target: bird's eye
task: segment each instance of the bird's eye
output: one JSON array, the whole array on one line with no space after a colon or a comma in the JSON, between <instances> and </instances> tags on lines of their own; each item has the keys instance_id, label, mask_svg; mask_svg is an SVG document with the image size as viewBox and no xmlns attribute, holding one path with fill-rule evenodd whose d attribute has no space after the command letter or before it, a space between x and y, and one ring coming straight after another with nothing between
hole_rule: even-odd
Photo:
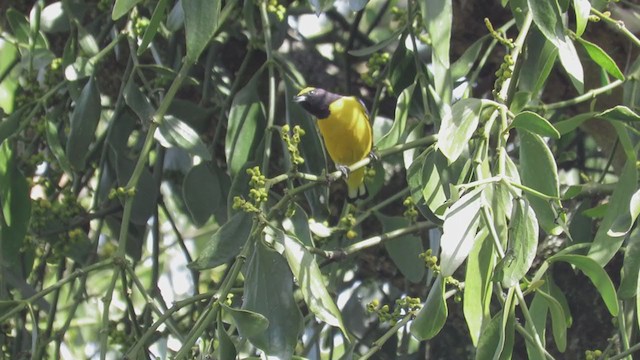
<instances>
[{"instance_id":1,"label":"bird's eye","mask_svg":"<svg viewBox=\"0 0 640 360\"><path fill-rule=\"evenodd\" d=\"M309 95L313 96L313 94L314 96L316 92L315 88L314 90L310 90L309 93Z\"/></svg>"}]
</instances>

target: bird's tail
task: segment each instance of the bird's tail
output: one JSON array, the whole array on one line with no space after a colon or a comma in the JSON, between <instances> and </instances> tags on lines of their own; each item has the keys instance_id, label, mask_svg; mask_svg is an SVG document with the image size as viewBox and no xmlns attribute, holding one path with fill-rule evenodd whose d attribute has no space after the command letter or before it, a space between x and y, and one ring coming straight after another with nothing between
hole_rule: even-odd
<instances>
[{"instance_id":1,"label":"bird's tail","mask_svg":"<svg viewBox=\"0 0 640 360\"><path fill-rule=\"evenodd\" d=\"M351 172L346 180L348 188L348 197L350 201L355 201L353 200L365 198L367 194L367 190L364 181L365 169L364 167Z\"/></svg>"}]
</instances>

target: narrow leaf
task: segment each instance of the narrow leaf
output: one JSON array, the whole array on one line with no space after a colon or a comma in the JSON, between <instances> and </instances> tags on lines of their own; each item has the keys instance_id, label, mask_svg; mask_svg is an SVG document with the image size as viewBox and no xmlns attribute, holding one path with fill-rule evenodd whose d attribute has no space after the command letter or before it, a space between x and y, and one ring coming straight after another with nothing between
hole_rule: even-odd
<instances>
[{"instance_id":1,"label":"narrow leaf","mask_svg":"<svg viewBox=\"0 0 640 360\"><path fill-rule=\"evenodd\" d=\"M222 303L221 306L225 311L231 315L241 335L251 340L261 335L269 326L269 321L262 315L248 310L232 308Z\"/></svg>"},{"instance_id":2,"label":"narrow leaf","mask_svg":"<svg viewBox=\"0 0 640 360\"><path fill-rule=\"evenodd\" d=\"M222 321L218 321L217 332L216 332L218 340L218 347L216 350L216 354L220 360L235 360L237 357L237 352L235 346L232 341L225 329Z\"/></svg>"},{"instance_id":3,"label":"narrow leaf","mask_svg":"<svg viewBox=\"0 0 640 360\"><path fill-rule=\"evenodd\" d=\"M501 281L503 286L507 288L517 286L520 280L525 276L532 264L536 254L538 242L538 223L533 210L523 198L514 199L513 213L509 227L509 245L505 257L501 262L500 271L496 273L496 280Z\"/></svg>"},{"instance_id":4,"label":"narrow leaf","mask_svg":"<svg viewBox=\"0 0 640 360\"><path fill-rule=\"evenodd\" d=\"M162 20L165 16L166 11L168 4L168 0L159 0L156 6L149 23L144 33L141 41L137 51L138 56L142 55L146 50L153 39L159 28Z\"/></svg>"},{"instance_id":5,"label":"narrow leaf","mask_svg":"<svg viewBox=\"0 0 640 360\"><path fill-rule=\"evenodd\" d=\"M556 164L553 155L545 142L539 135L531 133L525 130L519 130L518 134L520 138L520 176L524 185L549 196L559 197L559 184ZM556 221L561 220L556 213L556 209L561 207L559 200L555 201L548 201L529 194L526 194L527 198L531 206L536 213L539 224L549 234L558 234L562 232L562 228Z\"/></svg>"},{"instance_id":6,"label":"narrow leaf","mask_svg":"<svg viewBox=\"0 0 640 360\"><path fill-rule=\"evenodd\" d=\"M545 136L550 137L556 139L560 139L560 134L549 121L537 114L533 112L528 111L524 111L516 115L511 125L511 127L520 129L524 129L541 136Z\"/></svg>"},{"instance_id":7,"label":"narrow leaf","mask_svg":"<svg viewBox=\"0 0 640 360\"><path fill-rule=\"evenodd\" d=\"M506 313L503 311L493 317L483 331L478 342L478 345L475 357L476 360L495 359L499 360L503 359L509 359L512 351L513 339L513 329L515 326L515 315L511 312ZM503 345L499 351L499 346L501 335L501 333L504 333ZM512 347L507 347L508 343Z\"/></svg>"},{"instance_id":8,"label":"narrow leaf","mask_svg":"<svg viewBox=\"0 0 640 360\"><path fill-rule=\"evenodd\" d=\"M191 216L197 226L201 226L205 224L222 202L222 190L219 181L222 174L215 164L204 162L191 168L188 172L184 179L182 188L184 201Z\"/></svg>"},{"instance_id":9,"label":"narrow leaf","mask_svg":"<svg viewBox=\"0 0 640 360\"><path fill-rule=\"evenodd\" d=\"M410 330L412 335L421 341L430 339L437 335L445 324L448 314L448 310L444 293L445 287L444 285L445 281L441 274L434 282L432 287L422 308L413 321Z\"/></svg>"},{"instance_id":10,"label":"narrow leaf","mask_svg":"<svg viewBox=\"0 0 640 360\"><path fill-rule=\"evenodd\" d=\"M75 169L79 171L84 170L85 166L85 158L88 152L90 144L93 140L101 114L100 94L93 75L83 88L77 101L71 117L70 124L71 129L68 138L66 146L66 152L70 162Z\"/></svg>"},{"instance_id":11,"label":"narrow leaf","mask_svg":"<svg viewBox=\"0 0 640 360\"><path fill-rule=\"evenodd\" d=\"M565 120L560 121L554 124L554 126L558 131L562 135L568 134L580 126L581 124L590 119L597 113L591 112L589 113L585 113L577 115Z\"/></svg>"},{"instance_id":12,"label":"narrow leaf","mask_svg":"<svg viewBox=\"0 0 640 360\"><path fill-rule=\"evenodd\" d=\"M125 102L136 114L143 124L149 124L152 120L155 110L149 100L139 89L132 76L128 81L125 87L123 95Z\"/></svg>"},{"instance_id":13,"label":"narrow leaf","mask_svg":"<svg viewBox=\"0 0 640 360\"><path fill-rule=\"evenodd\" d=\"M589 0L573 0L573 6L575 11L576 23L576 34L579 38L583 34L586 28L588 22L588 18L590 14L591 5Z\"/></svg>"},{"instance_id":14,"label":"narrow leaf","mask_svg":"<svg viewBox=\"0 0 640 360\"><path fill-rule=\"evenodd\" d=\"M576 37L577 41L584 47L588 54L591 59L603 69L612 76L620 80L624 80L625 77L615 62L605 51L595 44L588 41L582 38Z\"/></svg>"},{"instance_id":15,"label":"narrow leaf","mask_svg":"<svg viewBox=\"0 0 640 360\"><path fill-rule=\"evenodd\" d=\"M410 86L401 93L399 97L396 105L394 122L390 130L375 144L379 151L385 149L400 143L407 135L407 122L411 98L415 87L415 85Z\"/></svg>"},{"instance_id":16,"label":"narrow leaf","mask_svg":"<svg viewBox=\"0 0 640 360\"><path fill-rule=\"evenodd\" d=\"M450 162L454 162L461 154L476 130L479 121L479 117L483 104L483 100L474 98L468 98L459 101L453 105L450 111L446 112L442 120L441 127L438 134L438 146L441 152L448 158Z\"/></svg>"},{"instance_id":17,"label":"narrow leaf","mask_svg":"<svg viewBox=\"0 0 640 360\"><path fill-rule=\"evenodd\" d=\"M182 8L184 12L185 20L186 43L187 51L187 57L191 62L196 62L202 52L208 44L218 26L218 16L220 12L221 0L182 0Z\"/></svg>"},{"instance_id":18,"label":"narrow leaf","mask_svg":"<svg viewBox=\"0 0 640 360\"><path fill-rule=\"evenodd\" d=\"M1 234L3 241L0 241L2 254L1 258L9 268L18 266L22 256L20 256L31 217L31 209L30 186L25 177L20 171L14 157L13 151L8 143L4 142L0 147L0 200L2 204L2 208L3 218L0 223L1 229Z\"/></svg>"},{"instance_id":19,"label":"narrow leaf","mask_svg":"<svg viewBox=\"0 0 640 360\"><path fill-rule=\"evenodd\" d=\"M424 260L418 257L424 250L421 239L414 235L404 235L384 242L384 246L394 263L407 280L413 283L417 283L421 281L426 271ZM404 228L410 225L409 220L404 217L392 217L386 216L380 213L376 212L376 216L382 224L384 233Z\"/></svg>"},{"instance_id":20,"label":"narrow leaf","mask_svg":"<svg viewBox=\"0 0 640 360\"><path fill-rule=\"evenodd\" d=\"M567 72L571 80L578 92L582 93L584 89L584 76L582 66L576 50L571 40L566 36L557 0L544 1L532 0L528 0L528 6L532 13L534 22L546 38L556 46L561 63L563 67Z\"/></svg>"},{"instance_id":21,"label":"narrow leaf","mask_svg":"<svg viewBox=\"0 0 640 360\"><path fill-rule=\"evenodd\" d=\"M441 272L444 277L452 275L467 257L473 246L480 219L480 215L481 197L483 188L479 187L466 194L445 211L444 219L443 232L441 240Z\"/></svg>"},{"instance_id":22,"label":"narrow leaf","mask_svg":"<svg viewBox=\"0 0 640 360\"><path fill-rule=\"evenodd\" d=\"M168 114L161 123L155 134L156 139L159 140L162 145L168 148L175 146L186 151L194 156L198 156L206 161L211 160L211 155L205 144L201 140L198 133L192 128L184 122Z\"/></svg>"},{"instance_id":23,"label":"narrow leaf","mask_svg":"<svg viewBox=\"0 0 640 360\"><path fill-rule=\"evenodd\" d=\"M640 213L640 190L637 190L631 197L628 208L629 211L621 214L613 223L610 229L607 234L614 237L626 235L631 229L637 218Z\"/></svg>"},{"instance_id":24,"label":"narrow leaf","mask_svg":"<svg viewBox=\"0 0 640 360\"><path fill-rule=\"evenodd\" d=\"M457 80L466 77L471 70L473 65L477 60L483 45L486 40L489 37L485 35L474 42L471 46L467 48L464 52L451 66L451 76L453 80Z\"/></svg>"},{"instance_id":25,"label":"narrow leaf","mask_svg":"<svg viewBox=\"0 0 640 360\"><path fill-rule=\"evenodd\" d=\"M0 145L8 138L18 131L20 126L20 122L25 112L25 111L21 109L14 112L0 122Z\"/></svg>"},{"instance_id":26,"label":"narrow leaf","mask_svg":"<svg viewBox=\"0 0 640 360\"><path fill-rule=\"evenodd\" d=\"M198 259L188 265L191 269L201 270L213 268L226 263L238 254L246 242L250 234L253 220L251 214L241 211L232 216L227 223L223 225L215 232L198 258Z\"/></svg>"},{"instance_id":27,"label":"narrow leaf","mask_svg":"<svg viewBox=\"0 0 640 360\"><path fill-rule=\"evenodd\" d=\"M54 120L60 112L56 112L53 114L47 113L45 126L45 132L47 140L47 144L52 153L58 162L59 165L62 170L69 175L72 175L73 173L71 164L65 153L60 140L58 129L58 125L54 121Z\"/></svg>"},{"instance_id":28,"label":"narrow leaf","mask_svg":"<svg viewBox=\"0 0 640 360\"><path fill-rule=\"evenodd\" d=\"M492 291L491 283L493 264L494 266L493 246L492 242L485 237L477 240L467 260L463 301L463 311L473 344L477 346L482 330L487 324L491 317L489 308Z\"/></svg>"},{"instance_id":29,"label":"narrow leaf","mask_svg":"<svg viewBox=\"0 0 640 360\"><path fill-rule=\"evenodd\" d=\"M552 296L541 290L537 290L535 294L540 294L547 304L551 314L552 330L555 344L560 352L564 352L566 349L567 325L564 311L560 303Z\"/></svg>"},{"instance_id":30,"label":"narrow leaf","mask_svg":"<svg viewBox=\"0 0 640 360\"><path fill-rule=\"evenodd\" d=\"M444 215L439 210L445 203L448 199L449 192L447 191L448 186L443 183L444 179L440 176L446 176L451 168L451 166L445 166L446 161L441 153L437 151L432 150L427 153L422 166L421 183L423 184L422 191L422 196L428 208L437 216L441 217ZM440 157L444 161L438 161Z\"/></svg>"},{"instance_id":31,"label":"narrow leaf","mask_svg":"<svg viewBox=\"0 0 640 360\"><path fill-rule=\"evenodd\" d=\"M361 49L349 50L348 53L353 56L359 57L368 56L376 52L385 48L391 44L398 41L398 38L406 28L402 27L397 30L388 38L376 44Z\"/></svg>"},{"instance_id":32,"label":"narrow leaf","mask_svg":"<svg viewBox=\"0 0 640 360\"><path fill-rule=\"evenodd\" d=\"M618 291L618 296L622 299L628 299L637 295L636 291L638 284L638 273L640 270L640 229L636 228L629 236L629 240L624 253L624 257L623 266L621 272L621 279Z\"/></svg>"},{"instance_id":33,"label":"narrow leaf","mask_svg":"<svg viewBox=\"0 0 640 360\"><path fill-rule=\"evenodd\" d=\"M249 339L254 345L264 351L266 355L276 357L280 359L288 359L292 357L299 335L303 328L302 316L293 295L293 278L286 260L274 250L270 249L258 240L245 272L245 281L242 308L263 315L270 325L266 330Z\"/></svg>"},{"instance_id":34,"label":"narrow leaf","mask_svg":"<svg viewBox=\"0 0 640 360\"><path fill-rule=\"evenodd\" d=\"M111 15L113 21L117 20L124 15L130 12L130 11L135 5L142 0L116 0Z\"/></svg>"},{"instance_id":35,"label":"narrow leaf","mask_svg":"<svg viewBox=\"0 0 640 360\"><path fill-rule=\"evenodd\" d=\"M609 200L609 205L597 231L591 247L589 251L588 256L593 259L599 264L603 266L611 259L620 248L624 239L624 232L621 236L619 231L610 231L616 219L630 216L630 207L632 196L636 190L638 178L638 174L635 160L628 160L620 176L617 184Z\"/></svg>"},{"instance_id":36,"label":"narrow leaf","mask_svg":"<svg viewBox=\"0 0 640 360\"><path fill-rule=\"evenodd\" d=\"M596 117L607 120L616 120L626 122L631 122L640 121L640 116L634 112L634 111L627 107L622 105L618 105L610 109L604 111L596 115Z\"/></svg>"},{"instance_id":37,"label":"narrow leaf","mask_svg":"<svg viewBox=\"0 0 640 360\"><path fill-rule=\"evenodd\" d=\"M259 72L246 86L237 93L233 100L230 110L225 145L225 153L232 179L238 172L243 165L254 157L254 153L262 137L266 117L263 105L259 100L257 82L259 76Z\"/></svg>"},{"instance_id":38,"label":"narrow leaf","mask_svg":"<svg viewBox=\"0 0 640 360\"><path fill-rule=\"evenodd\" d=\"M337 327L341 329L345 336L348 334L343 324L341 314L324 283L323 276L317 263L314 257L298 239L285 233L278 229L273 229L276 241L281 247L278 251L284 255L295 278L301 290L305 302L309 308L319 319L328 324Z\"/></svg>"},{"instance_id":39,"label":"narrow leaf","mask_svg":"<svg viewBox=\"0 0 640 360\"><path fill-rule=\"evenodd\" d=\"M588 276L600 294L607 308L613 317L617 316L619 310L618 305L618 300L613 283L606 272L601 265L589 257L580 255L557 255L550 257L547 261L550 263L561 261L566 262L578 268L587 276Z\"/></svg>"},{"instance_id":40,"label":"narrow leaf","mask_svg":"<svg viewBox=\"0 0 640 360\"><path fill-rule=\"evenodd\" d=\"M435 91L444 104L450 104L452 95L452 83L450 65L450 49L453 5L451 1L419 1L424 23L432 41L432 52L433 80Z\"/></svg>"}]
</instances>

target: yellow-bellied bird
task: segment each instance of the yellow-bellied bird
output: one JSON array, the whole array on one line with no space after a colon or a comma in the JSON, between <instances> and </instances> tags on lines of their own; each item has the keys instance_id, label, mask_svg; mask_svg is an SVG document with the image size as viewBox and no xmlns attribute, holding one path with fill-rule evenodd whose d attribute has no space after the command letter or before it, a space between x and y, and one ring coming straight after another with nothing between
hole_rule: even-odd
<instances>
[{"instance_id":1,"label":"yellow-bellied bird","mask_svg":"<svg viewBox=\"0 0 640 360\"><path fill-rule=\"evenodd\" d=\"M367 111L363 103L358 98L338 95L320 88L307 87L299 92L294 101L300 103L303 108L317 118L317 122L327 150L336 167L347 175L348 195L351 199L366 196L366 191L364 184L364 167L349 173L347 167L368 156L372 148L372 130Z\"/></svg>"}]
</instances>

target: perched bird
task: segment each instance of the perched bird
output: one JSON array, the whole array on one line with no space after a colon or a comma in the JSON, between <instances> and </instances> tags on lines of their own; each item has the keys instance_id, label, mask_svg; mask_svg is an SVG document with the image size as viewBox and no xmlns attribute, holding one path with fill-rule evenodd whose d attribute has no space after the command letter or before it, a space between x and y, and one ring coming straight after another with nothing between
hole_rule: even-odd
<instances>
[{"instance_id":1,"label":"perched bird","mask_svg":"<svg viewBox=\"0 0 640 360\"><path fill-rule=\"evenodd\" d=\"M348 195L350 199L366 196L366 189L364 185L364 167L349 173L347 167L368 156L372 148L372 130L366 108L358 98L338 95L320 88L307 87L299 92L294 101L300 103L303 108L318 119L317 123L324 141L327 151L339 170L347 175Z\"/></svg>"}]
</instances>

